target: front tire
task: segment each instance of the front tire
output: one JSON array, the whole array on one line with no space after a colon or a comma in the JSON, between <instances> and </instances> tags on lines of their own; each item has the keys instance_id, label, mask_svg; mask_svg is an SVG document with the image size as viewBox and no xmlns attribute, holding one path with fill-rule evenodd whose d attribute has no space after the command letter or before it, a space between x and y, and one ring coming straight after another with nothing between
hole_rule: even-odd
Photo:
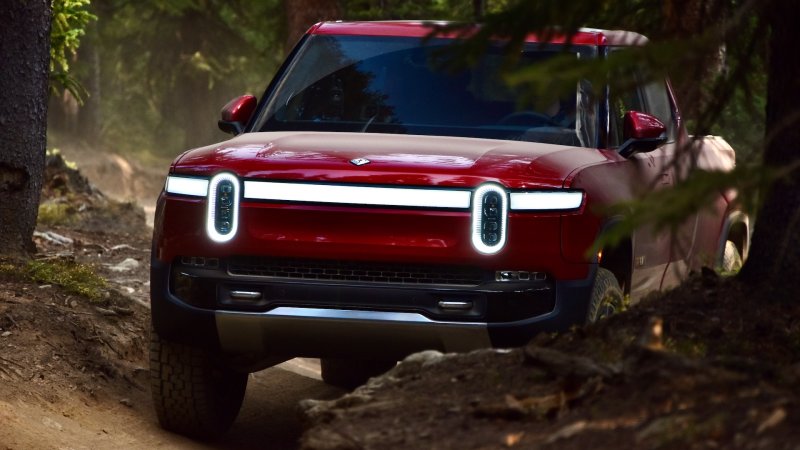
<instances>
[{"instance_id":1,"label":"front tire","mask_svg":"<svg viewBox=\"0 0 800 450\"><path fill-rule=\"evenodd\" d=\"M622 310L624 297L622 290L617 279L609 270L602 268L598 268L591 296L587 317L587 323L592 323Z\"/></svg>"},{"instance_id":2,"label":"front tire","mask_svg":"<svg viewBox=\"0 0 800 450\"><path fill-rule=\"evenodd\" d=\"M204 349L166 340L160 337L152 329L150 345L150 364L152 396L159 423L165 429L194 438L211 439L219 436L228 430L239 412L245 393L248 374L236 372L226 367L214 353Z\"/></svg>"},{"instance_id":3,"label":"front tire","mask_svg":"<svg viewBox=\"0 0 800 450\"><path fill-rule=\"evenodd\" d=\"M378 360L346 359L332 358L321 358L321 376L324 382L328 384L346 389L351 390L363 384L370 378L381 374L391 369L396 365L396 361Z\"/></svg>"}]
</instances>

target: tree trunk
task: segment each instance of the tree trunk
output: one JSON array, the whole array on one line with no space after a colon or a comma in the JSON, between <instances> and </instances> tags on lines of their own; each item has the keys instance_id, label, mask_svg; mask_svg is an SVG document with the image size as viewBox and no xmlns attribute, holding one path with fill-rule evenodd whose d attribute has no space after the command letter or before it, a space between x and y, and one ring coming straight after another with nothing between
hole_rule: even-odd
<instances>
[{"instance_id":1,"label":"tree trunk","mask_svg":"<svg viewBox=\"0 0 800 450\"><path fill-rule=\"evenodd\" d=\"M473 0L473 13L474 21L479 22L483 19L485 13L485 9L486 1L484 0Z\"/></svg>"},{"instance_id":2,"label":"tree trunk","mask_svg":"<svg viewBox=\"0 0 800 450\"><path fill-rule=\"evenodd\" d=\"M0 254L24 254L33 251L32 234L35 227L45 159L47 103L49 75L49 56L51 16L51 0L7 0L0 10L0 102Z\"/></svg>"},{"instance_id":3,"label":"tree trunk","mask_svg":"<svg viewBox=\"0 0 800 450\"><path fill-rule=\"evenodd\" d=\"M800 22L800 10L794 0L774 0L764 7L772 28L769 42L765 148L763 158L764 165L768 168L780 170L790 168L791 172L774 183L765 198L757 219L749 258L740 274L740 278L766 294L761 298L797 299L795 282L800 278L800 109L800 60L796 52L796 24Z\"/></svg>"},{"instance_id":4,"label":"tree trunk","mask_svg":"<svg viewBox=\"0 0 800 450\"><path fill-rule=\"evenodd\" d=\"M672 82L681 106L681 116L698 119L696 126L705 127L709 125L702 115L714 100L710 91L711 82L724 70L725 60L725 48L721 45L716 52L702 46L692 51L699 52L703 63L691 65L671 74ZM650 36L671 39L699 38L717 26L721 17L727 17L730 0L665 0L662 4L662 11L664 18L664 24L659 36ZM723 42L723 30L719 29L715 41ZM706 129L694 130L698 134L707 134L710 130Z\"/></svg>"},{"instance_id":5,"label":"tree trunk","mask_svg":"<svg viewBox=\"0 0 800 450\"><path fill-rule=\"evenodd\" d=\"M290 51L311 25L320 21L340 19L341 13L340 5L338 0L284 0L284 7L286 12L287 26L286 54Z\"/></svg>"}]
</instances>

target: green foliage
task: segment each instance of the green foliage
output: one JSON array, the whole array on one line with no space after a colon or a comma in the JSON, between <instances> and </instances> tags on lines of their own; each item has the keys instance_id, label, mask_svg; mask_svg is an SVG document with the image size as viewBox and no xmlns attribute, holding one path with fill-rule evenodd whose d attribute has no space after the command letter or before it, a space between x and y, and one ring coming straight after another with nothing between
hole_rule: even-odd
<instances>
[{"instance_id":1,"label":"green foliage","mask_svg":"<svg viewBox=\"0 0 800 450\"><path fill-rule=\"evenodd\" d=\"M40 261L35 260L28 262L25 271L27 276L34 281L47 284L55 284L61 286L68 292L83 296L92 301L98 301L102 299L102 295L107 285L105 279L95 274L91 267L87 265L63 261Z\"/></svg>"},{"instance_id":2,"label":"green foliage","mask_svg":"<svg viewBox=\"0 0 800 450\"><path fill-rule=\"evenodd\" d=\"M728 102L715 123L711 124L710 133L723 136L737 152L737 157L740 161L757 162L761 154L765 135L765 116L767 77L762 60L758 59L753 63L757 65L749 75L745 83L736 86Z\"/></svg>"},{"instance_id":3,"label":"green foliage","mask_svg":"<svg viewBox=\"0 0 800 450\"><path fill-rule=\"evenodd\" d=\"M259 94L283 58L283 37L278 34L283 16L279 0L147 0L141 1L109 0L95 10L99 18L96 32L90 38L95 54L79 54L78 62L84 64L83 83L97 90L97 127L102 142L123 153L149 153L170 157L188 148L222 140L228 136L215 129L220 107L233 97L247 92Z\"/></svg>"},{"instance_id":4,"label":"green foliage","mask_svg":"<svg viewBox=\"0 0 800 450\"><path fill-rule=\"evenodd\" d=\"M52 22L50 38L50 69L51 91L56 93L63 89L68 91L81 103L87 93L83 87L70 73L69 57L75 55L80 43L80 39L85 33L85 29L90 21L98 19L87 10L91 0L52 0Z\"/></svg>"},{"instance_id":5,"label":"green foliage","mask_svg":"<svg viewBox=\"0 0 800 450\"><path fill-rule=\"evenodd\" d=\"M453 20L468 21L473 19L473 6L471 0L346 0L342 2L344 13L344 17L349 20L393 20L408 19L431 20Z\"/></svg>"},{"instance_id":6,"label":"green foliage","mask_svg":"<svg viewBox=\"0 0 800 450\"><path fill-rule=\"evenodd\" d=\"M32 260L22 264L13 264L6 262L0 262L0 274L15 276L23 276L37 283L58 285L63 287L67 292L85 297L94 302L100 301L107 286L106 280L96 274L90 266L69 261Z\"/></svg>"},{"instance_id":7,"label":"green foliage","mask_svg":"<svg viewBox=\"0 0 800 450\"><path fill-rule=\"evenodd\" d=\"M145 0L133 2L126 0L95 0L89 7L99 19L84 37L84 45L71 65L82 85L87 86L92 96L78 113L80 117L93 114L98 122L85 127L96 131L98 141L89 143L104 146L121 153L172 157L186 149L219 141L230 137L215 129L220 107L233 97L246 93L261 94L284 58L286 15L282 0ZM400 19L472 20L472 0L341 0L343 19ZM64 140L73 137L54 126L50 134L52 144L65 145ZM486 6L488 11L497 10L506 4L506 0L488 0Z\"/></svg>"},{"instance_id":8,"label":"green foliage","mask_svg":"<svg viewBox=\"0 0 800 450\"><path fill-rule=\"evenodd\" d=\"M73 223L75 220L74 210L70 205L62 203L42 202L39 206L38 210L37 223L48 226L67 225Z\"/></svg>"}]
</instances>

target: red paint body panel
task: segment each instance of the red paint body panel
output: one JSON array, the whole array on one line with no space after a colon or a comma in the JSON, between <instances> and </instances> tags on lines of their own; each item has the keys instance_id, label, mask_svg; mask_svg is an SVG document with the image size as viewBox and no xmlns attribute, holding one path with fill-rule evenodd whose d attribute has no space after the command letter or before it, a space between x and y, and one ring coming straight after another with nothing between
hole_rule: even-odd
<instances>
[{"instance_id":1,"label":"red paint body panel","mask_svg":"<svg viewBox=\"0 0 800 450\"><path fill-rule=\"evenodd\" d=\"M398 37L428 37L441 26L451 25L447 22L403 21L385 21L383 22L325 22L317 24L309 29L308 34L325 35L387 36ZM648 41L644 36L632 32L613 30L600 30L583 28L572 37L571 42L578 45L643 45ZM565 43L569 40L567 35L548 36L547 43ZM463 38L461 31L448 31L436 35L440 37L451 38ZM531 34L526 37L526 42L532 43L543 42L543 38L535 34ZM471 33L467 32L466 37ZM479 28L475 27L475 32Z\"/></svg>"},{"instance_id":2,"label":"red paint body panel","mask_svg":"<svg viewBox=\"0 0 800 450\"><path fill-rule=\"evenodd\" d=\"M624 135L626 139L648 139L657 138L666 132L666 127L654 116L636 111L630 111L625 114L624 129Z\"/></svg>"},{"instance_id":3,"label":"red paint body panel","mask_svg":"<svg viewBox=\"0 0 800 450\"><path fill-rule=\"evenodd\" d=\"M161 233L156 238L156 253L161 261L171 261L176 257L198 255L221 258L239 255L268 255L278 257L384 262L400 262L426 264L461 265L488 269L523 270L549 273L560 279L581 279L588 275L587 263L568 263L561 258L560 235L561 217L556 214L512 214L509 218L509 234L515 244L499 255L488 256L477 254L470 244L470 212L427 211L349 207L333 207L243 202L240 209L241 227L235 238L225 245L216 244L206 237L203 228L196 225L205 221L205 201L167 196L164 206L170 213L165 215Z\"/></svg>"},{"instance_id":4,"label":"red paint body panel","mask_svg":"<svg viewBox=\"0 0 800 450\"><path fill-rule=\"evenodd\" d=\"M223 121L247 123L255 110L257 102L255 97L251 95L243 95L232 100L224 106L221 112L221 117Z\"/></svg>"},{"instance_id":5,"label":"red paint body panel","mask_svg":"<svg viewBox=\"0 0 800 450\"><path fill-rule=\"evenodd\" d=\"M174 165L174 173L209 176L221 171L230 171L243 178L255 178L391 185L473 187L488 181L496 182L510 189L526 189L546 187L562 187L565 178L577 167L605 162L608 158L598 150L545 144L449 137L410 136L346 133L247 133L224 143L188 152ZM372 163L357 169L348 161L355 158L368 158Z\"/></svg>"}]
</instances>

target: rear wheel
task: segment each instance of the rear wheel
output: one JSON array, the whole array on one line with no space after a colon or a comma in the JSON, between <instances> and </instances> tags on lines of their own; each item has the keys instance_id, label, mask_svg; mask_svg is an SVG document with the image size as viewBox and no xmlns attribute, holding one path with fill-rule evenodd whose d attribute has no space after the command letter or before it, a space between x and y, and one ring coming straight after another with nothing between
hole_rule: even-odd
<instances>
[{"instance_id":1,"label":"rear wheel","mask_svg":"<svg viewBox=\"0 0 800 450\"><path fill-rule=\"evenodd\" d=\"M396 361L378 360L348 359L330 358L323 358L321 361L321 374L323 381L331 385L351 390L363 384L370 378L381 374L391 369L396 365Z\"/></svg>"},{"instance_id":2,"label":"rear wheel","mask_svg":"<svg viewBox=\"0 0 800 450\"><path fill-rule=\"evenodd\" d=\"M587 318L587 323L591 323L611 315L622 310L624 296L616 277L609 270L602 268L598 268L591 296Z\"/></svg>"},{"instance_id":3,"label":"rear wheel","mask_svg":"<svg viewBox=\"0 0 800 450\"><path fill-rule=\"evenodd\" d=\"M151 330L150 357L151 387L154 405L160 425L165 429L195 438L206 439L214 438L226 432L238 414L244 397L248 374L236 372L225 367L218 356L211 351L162 339L155 332Z\"/></svg>"},{"instance_id":4,"label":"rear wheel","mask_svg":"<svg viewBox=\"0 0 800 450\"><path fill-rule=\"evenodd\" d=\"M724 274L729 274L738 272L742 268L743 262L741 252L733 241L727 240L725 245L721 267L718 269Z\"/></svg>"}]
</instances>

